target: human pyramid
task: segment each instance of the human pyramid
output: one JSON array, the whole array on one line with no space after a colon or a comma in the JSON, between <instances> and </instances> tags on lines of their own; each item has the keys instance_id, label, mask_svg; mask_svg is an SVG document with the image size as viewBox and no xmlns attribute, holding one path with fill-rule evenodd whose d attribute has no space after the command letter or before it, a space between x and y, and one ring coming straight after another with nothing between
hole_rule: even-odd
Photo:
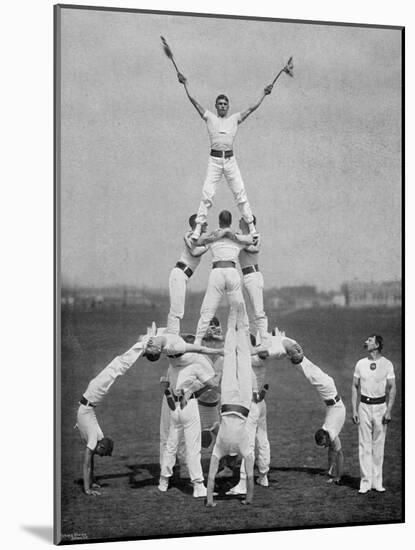
<instances>
[{"instance_id":1,"label":"human pyramid","mask_svg":"<svg viewBox=\"0 0 415 550\"><path fill-rule=\"evenodd\" d=\"M83 473L84 492L94 496L100 494L94 476L93 455L111 455L113 447L111 438L105 437L96 418L95 407L105 396L117 377L124 374L141 356L153 362L165 356L169 364L166 374L160 381L163 392L160 426L160 476L158 490L167 492L177 458L190 478L194 498L205 497L207 506L215 506L214 495L215 475L226 476L229 472L229 457L241 456L240 481L226 494L246 496L241 503L251 504L254 491L254 463L258 468L257 483L265 488L269 486L270 446L267 435L266 404L266 369L277 360L288 358L315 387L326 406L324 423L315 434L316 444L328 448L328 474L332 481L339 482L343 468L343 455L339 435L345 421L345 407L337 391L334 380L304 356L301 346L276 328L270 334L263 302L263 276L259 269L260 238L233 150L233 142L239 125L259 107L266 95L271 93L276 80L281 73L293 74L292 58L251 107L228 117L229 100L223 93L216 98L216 115L204 109L189 91L186 78L178 70L170 50L164 40L166 53L173 62L189 100L206 123L211 147L207 171L198 212L189 218L190 230L184 236L184 249L169 277L170 306L166 328L157 328L155 322L131 349L116 358L91 382L80 400L77 419L77 426L86 445ZM180 324L184 316L187 285L207 250L212 254L212 266L195 334L180 334ZM219 229L207 233L207 218L218 184L223 176L227 182L240 212L239 233L232 230L232 214L225 209L219 213ZM225 339L215 314L224 295L229 303L227 327ZM207 488L204 483L201 460L201 447L211 451ZM242 290L243 284L251 307L247 311ZM250 334L250 326L255 327L254 334Z\"/></svg>"}]
</instances>

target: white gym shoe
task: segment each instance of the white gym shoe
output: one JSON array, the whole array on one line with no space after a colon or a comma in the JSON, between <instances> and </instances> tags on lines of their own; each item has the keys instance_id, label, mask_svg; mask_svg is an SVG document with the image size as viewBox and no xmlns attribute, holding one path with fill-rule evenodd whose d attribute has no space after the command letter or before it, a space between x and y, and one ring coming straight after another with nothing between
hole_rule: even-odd
<instances>
[{"instance_id":1,"label":"white gym shoe","mask_svg":"<svg viewBox=\"0 0 415 550\"><path fill-rule=\"evenodd\" d=\"M246 487L246 483L240 481L237 485L233 487L228 491L227 490L226 495L243 495L247 493Z\"/></svg>"},{"instance_id":2,"label":"white gym shoe","mask_svg":"<svg viewBox=\"0 0 415 550\"><path fill-rule=\"evenodd\" d=\"M168 489L169 482L169 478L168 477L160 476L158 488L161 492L166 492Z\"/></svg>"},{"instance_id":3,"label":"white gym shoe","mask_svg":"<svg viewBox=\"0 0 415 550\"><path fill-rule=\"evenodd\" d=\"M258 478L256 479L256 483L264 487L268 487L269 485L267 474L259 474Z\"/></svg>"},{"instance_id":4,"label":"white gym shoe","mask_svg":"<svg viewBox=\"0 0 415 550\"><path fill-rule=\"evenodd\" d=\"M197 498L206 497L207 495L207 490L203 483L204 482L200 482L195 484L193 490L193 497Z\"/></svg>"}]
</instances>

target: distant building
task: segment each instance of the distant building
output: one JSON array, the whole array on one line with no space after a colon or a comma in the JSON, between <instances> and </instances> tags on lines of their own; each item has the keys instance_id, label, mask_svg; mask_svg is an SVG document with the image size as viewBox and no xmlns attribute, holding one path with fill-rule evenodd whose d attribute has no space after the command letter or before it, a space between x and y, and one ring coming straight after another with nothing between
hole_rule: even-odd
<instances>
[{"instance_id":1,"label":"distant building","mask_svg":"<svg viewBox=\"0 0 415 550\"><path fill-rule=\"evenodd\" d=\"M369 282L353 281L342 284L342 289L345 299L346 305L350 307L377 306L386 306L390 307L402 305L402 298L401 281L379 282Z\"/></svg>"}]
</instances>

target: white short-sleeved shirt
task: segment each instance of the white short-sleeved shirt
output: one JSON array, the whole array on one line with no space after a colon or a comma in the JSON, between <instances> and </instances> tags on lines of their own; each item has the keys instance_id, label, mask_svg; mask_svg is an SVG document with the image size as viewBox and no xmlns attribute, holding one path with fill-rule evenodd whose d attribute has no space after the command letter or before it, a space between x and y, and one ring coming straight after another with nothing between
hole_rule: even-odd
<instances>
[{"instance_id":1,"label":"white short-sleeved shirt","mask_svg":"<svg viewBox=\"0 0 415 550\"><path fill-rule=\"evenodd\" d=\"M212 149L224 151L225 150L232 150L233 146L233 142L238 129L238 125L240 121L240 113L236 113L228 117L219 117L206 109L203 118L206 122L210 141Z\"/></svg>"},{"instance_id":2,"label":"white short-sleeved shirt","mask_svg":"<svg viewBox=\"0 0 415 550\"><path fill-rule=\"evenodd\" d=\"M185 243L181 254L179 260L184 263L191 268L194 273L199 264L201 260L201 256L193 256L190 251L186 243ZM202 247L197 247L196 245L192 245L192 250ZM187 235L189 238L194 231L190 231ZM208 245L205 246L208 248Z\"/></svg>"},{"instance_id":3,"label":"white short-sleeved shirt","mask_svg":"<svg viewBox=\"0 0 415 550\"><path fill-rule=\"evenodd\" d=\"M244 246L242 243L236 242L226 237L224 237L212 243L210 247L213 262L220 261L232 261L236 264L238 260L239 253Z\"/></svg>"},{"instance_id":4,"label":"white short-sleeved shirt","mask_svg":"<svg viewBox=\"0 0 415 550\"><path fill-rule=\"evenodd\" d=\"M80 405L78 409L76 426L78 429L82 440L91 451L94 451L98 443L104 436L97 420L94 408Z\"/></svg>"},{"instance_id":5,"label":"white short-sleeved shirt","mask_svg":"<svg viewBox=\"0 0 415 550\"><path fill-rule=\"evenodd\" d=\"M354 377L360 380L360 393L369 397L383 397L386 392L386 380L395 378L393 363L384 357L382 357L374 361L366 357L357 362L354 373ZM375 368L370 368L371 365L375 365Z\"/></svg>"},{"instance_id":6,"label":"white short-sleeved shirt","mask_svg":"<svg viewBox=\"0 0 415 550\"><path fill-rule=\"evenodd\" d=\"M308 380L316 389L320 397L324 400L334 399L337 394L337 390L333 378L326 374L318 367L305 357L304 357L303 361L297 366Z\"/></svg>"},{"instance_id":7,"label":"white short-sleeved shirt","mask_svg":"<svg viewBox=\"0 0 415 550\"><path fill-rule=\"evenodd\" d=\"M166 343L162 351L164 354L169 355L184 354L186 351L186 343L183 338L176 334L172 333L164 333L162 336L166 338Z\"/></svg>"},{"instance_id":8,"label":"white short-sleeved shirt","mask_svg":"<svg viewBox=\"0 0 415 550\"><path fill-rule=\"evenodd\" d=\"M202 356L198 360L186 366L178 367L170 364L167 373L167 378L170 383L170 386L174 391L182 385L186 381L198 381L203 385L215 375L214 370L209 360ZM195 356L200 354L191 354Z\"/></svg>"},{"instance_id":9,"label":"white short-sleeved shirt","mask_svg":"<svg viewBox=\"0 0 415 550\"><path fill-rule=\"evenodd\" d=\"M247 456L252 450L249 428L247 430L247 421L236 415L225 415L227 416L222 416L218 434L212 453L219 459L223 456L236 454L243 457Z\"/></svg>"}]
</instances>

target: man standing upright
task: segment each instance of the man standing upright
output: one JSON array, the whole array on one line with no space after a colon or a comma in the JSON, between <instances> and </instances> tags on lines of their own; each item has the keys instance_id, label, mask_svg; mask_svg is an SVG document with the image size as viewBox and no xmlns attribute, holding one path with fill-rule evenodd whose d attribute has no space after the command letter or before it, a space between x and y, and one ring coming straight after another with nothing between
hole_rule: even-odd
<instances>
[{"instance_id":1,"label":"man standing upright","mask_svg":"<svg viewBox=\"0 0 415 550\"><path fill-rule=\"evenodd\" d=\"M373 489L379 492L384 492L382 473L385 441L387 426L391 419L391 414L396 394L396 385L393 364L389 360L382 356L383 338L379 335L370 335L364 345L368 352L368 356L358 361L355 367L352 389L352 408L353 420L359 427L359 458L361 478L359 493L364 494ZM358 404L358 394L360 390L360 401Z\"/></svg>"},{"instance_id":2,"label":"man standing upright","mask_svg":"<svg viewBox=\"0 0 415 550\"><path fill-rule=\"evenodd\" d=\"M213 262L207 288L201 308L201 315L197 326L195 344L200 345L208 327L210 321L214 316L221 300L222 296L226 293L230 306L237 310L239 304L244 304L239 273L236 268L239 254L242 247L248 244L253 244L254 240L253 235L234 235L230 228L232 221L232 216L229 211L223 210L219 215L219 225L222 237L211 244L210 248L212 255ZM205 240L211 240L208 234L205 238L203 235L197 244L201 244Z\"/></svg>"},{"instance_id":3,"label":"man standing upright","mask_svg":"<svg viewBox=\"0 0 415 550\"><path fill-rule=\"evenodd\" d=\"M199 264L201 257L208 249L207 245L197 246L191 241L190 237L196 226L196 213L189 218L189 224L192 230L184 235L184 247L181 255L175 266L170 272L169 281L170 307L167 323L167 332L176 334L180 334L180 322L184 316L186 292L188 281L195 271ZM206 229L207 225L206 223L201 227L202 234Z\"/></svg>"},{"instance_id":4,"label":"man standing upright","mask_svg":"<svg viewBox=\"0 0 415 550\"><path fill-rule=\"evenodd\" d=\"M264 281L263 276L259 269L259 259L260 243L258 239L257 244L248 245L241 250L239 254L239 260L243 277L243 282L247 292L252 310L254 314L254 322L256 331L260 336L262 342L265 342L268 337L268 319L264 310L263 290L264 286ZM249 234L249 226L242 217L238 223L243 235ZM256 225L256 219L253 215L254 224Z\"/></svg>"},{"instance_id":5,"label":"man standing upright","mask_svg":"<svg viewBox=\"0 0 415 550\"><path fill-rule=\"evenodd\" d=\"M269 85L265 87L259 99L250 107L244 111L236 113L228 117L229 103L228 97L222 93L216 99L215 105L217 113L216 115L202 107L189 91L186 78L178 72L179 83L183 84L187 95L190 101L207 124L211 148L207 172L202 192L202 200L200 204L196 221L197 225L192 238L197 239L200 235L202 225L206 222L208 210L212 205L217 186L223 175L229 185L241 214L249 226L251 233L256 233L252 214L241 175L233 151L233 142L240 124L253 112L260 106L266 95L271 93L273 85Z\"/></svg>"}]
</instances>

